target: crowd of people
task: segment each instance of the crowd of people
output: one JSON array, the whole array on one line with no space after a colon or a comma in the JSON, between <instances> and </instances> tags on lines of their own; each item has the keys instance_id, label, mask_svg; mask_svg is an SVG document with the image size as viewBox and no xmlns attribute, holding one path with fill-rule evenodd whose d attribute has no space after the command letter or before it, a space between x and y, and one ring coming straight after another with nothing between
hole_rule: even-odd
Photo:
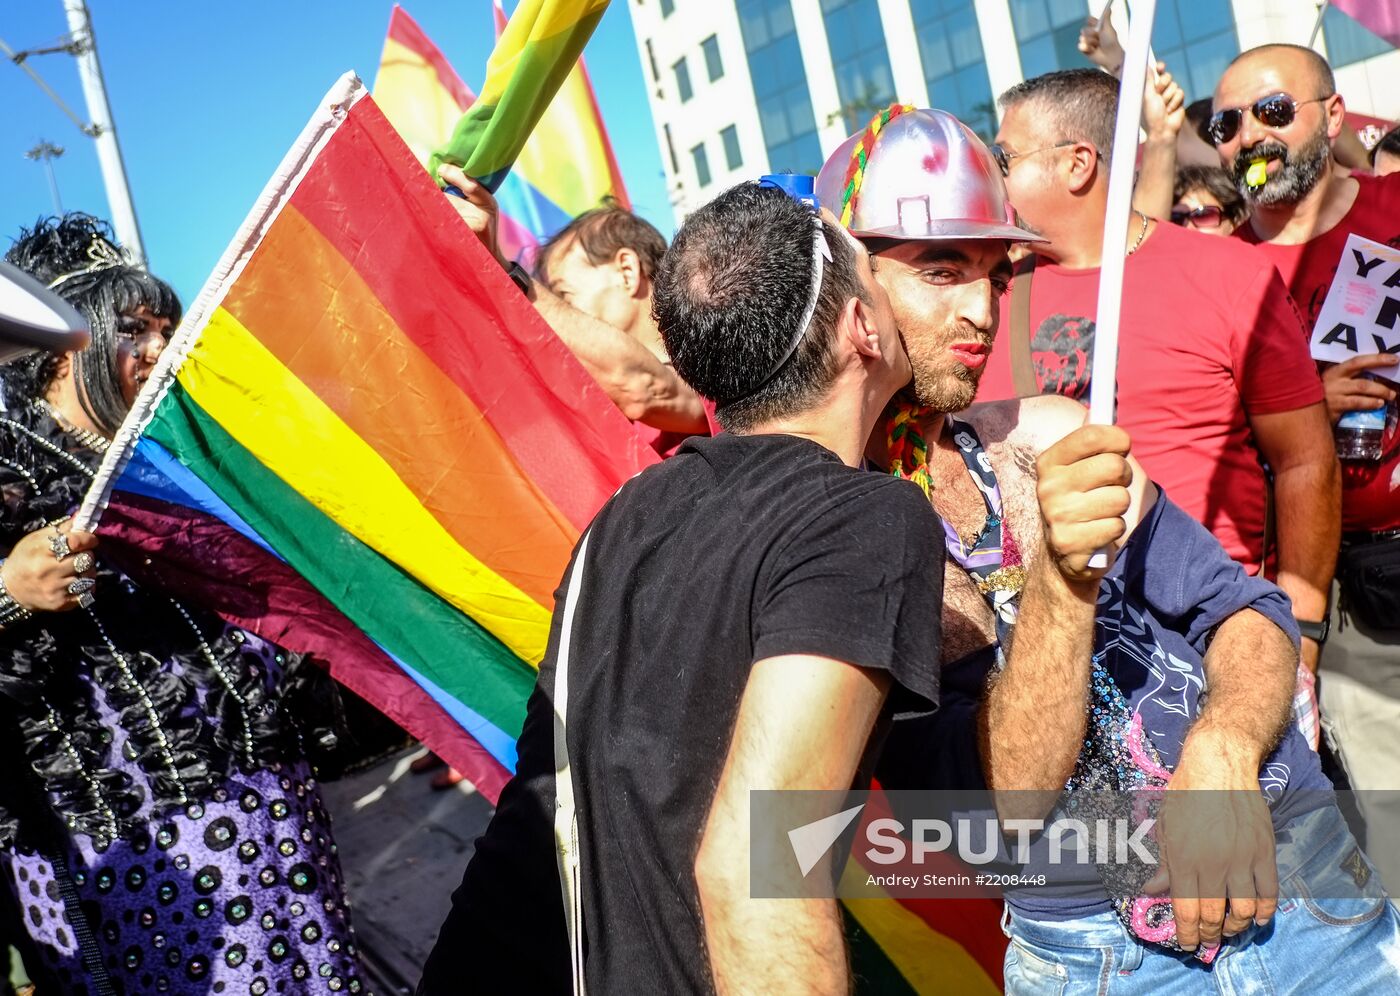
<instances>
[{"instance_id":1,"label":"crowd of people","mask_svg":"<svg viewBox=\"0 0 1400 996\"><path fill-rule=\"evenodd\" d=\"M1392 353L1321 365L1310 354L1311 333L1353 235L1400 249L1400 134L1393 130L1358 159L1327 61L1301 46L1267 45L1236 57L1207 101L1191 105L1162 64L1143 94L1144 147L1126 237L1115 426L1085 425L1122 54L1108 23L1092 22L1080 46L1099 67L1046 73L1007 90L990 147L947 112L892 104L830 155L806 201L771 183L742 183L688 217L672 244L633 213L606 205L577 218L544 245L531 272L500 254L492 194L450 164L438 170L454 208L646 442L666 459L622 487L581 539L558 591L553 632L519 743L519 764L464 874L418 992L847 992L852 984L840 914L830 893L776 901L755 896L751 816L754 790L962 790L988 793L999 815L1044 816L1062 790L1163 795L1157 840L1170 880L1125 891L1109 874L1066 891L1007 891L1005 984L1009 992L1195 993L1271 980L1277 991L1400 992L1400 919L1386 889L1400 889L1400 656L1400 444ZM170 287L127 261L102 222L72 214L25 231L6 256L83 313L93 344L0 367L0 729L13 759L0 768L0 938L18 948L39 993L363 992L337 851L315 775L316 665L141 582L67 520L182 312ZM1351 411L1384 412L1379 458L1338 460L1334 427ZM807 873L818 881L840 878L838 848ZM1344 817L1333 788L1355 788L1361 818ZM1188 801L1212 791L1208 815Z\"/></svg>"}]
</instances>

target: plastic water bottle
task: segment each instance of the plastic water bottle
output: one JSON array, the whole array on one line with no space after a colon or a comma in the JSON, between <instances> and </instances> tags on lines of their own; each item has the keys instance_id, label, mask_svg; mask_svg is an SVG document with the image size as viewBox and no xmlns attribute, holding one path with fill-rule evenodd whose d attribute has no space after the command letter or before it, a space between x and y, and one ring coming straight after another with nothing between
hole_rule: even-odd
<instances>
[{"instance_id":1,"label":"plastic water bottle","mask_svg":"<svg viewBox=\"0 0 1400 996\"><path fill-rule=\"evenodd\" d=\"M1339 459L1358 461L1378 461L1382 454L1382 442L1387 423L1387 417L1393 401L1377 409L1347 412L1341 416L1333 432Z\"/></svg>"}]
</instances>

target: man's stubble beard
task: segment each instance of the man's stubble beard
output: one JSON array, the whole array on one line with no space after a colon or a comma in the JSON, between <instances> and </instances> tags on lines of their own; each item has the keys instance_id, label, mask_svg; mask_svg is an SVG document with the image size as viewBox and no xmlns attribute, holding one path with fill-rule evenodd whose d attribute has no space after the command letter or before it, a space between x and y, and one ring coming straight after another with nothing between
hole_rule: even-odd
<instances>
[{"instance_id":1,"label":"man's stubble beard","mask_svg":"<svg viewBox=\"0 0 1400 996\"><path fill-rule=\"evenodd\" d=\"M949 374L930 377L921 377L916 365L913 383L915 396L921 405L941 413L954 413L962 411L971 406L975 399L982 373L986 370L985 363L981 370L973 371L960 365L952 369Z\"/></svg>"}]
</instances>

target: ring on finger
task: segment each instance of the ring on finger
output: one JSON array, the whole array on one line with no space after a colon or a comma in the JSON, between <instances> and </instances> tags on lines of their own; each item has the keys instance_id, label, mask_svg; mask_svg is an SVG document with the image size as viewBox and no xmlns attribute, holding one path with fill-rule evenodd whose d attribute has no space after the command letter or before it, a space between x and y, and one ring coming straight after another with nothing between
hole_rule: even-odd
<instances>
[{"instance_id":1,"label":"ring on finger","mask_svg":"<svg viewBox=\"0 0 1400 996\"><path fill-rule=\"evenodd\" d=\"M67 534L55 531L55 535L50 538L50 547L56 560L61 561L67 558L71 553Z\"/></svg>"},{"instance_id":2,"label":"ring on finger","mask_svg":"<svg viewBox=\"0 0 1400 996\"><path fill-rule=\"evenodd\" d=\"M78 596L78 606L84 609L89 608L96 600L95 595L91 592L84 592Z\"/></svg>"},{"instance_id":3,"label":"ring on finger","mask_svg":"<svg viewBox=\"0 0 1400 996\"><path fill-rule=\"evenodd\" d=\"M71 594L80 596L93 590L96 585L96 580L89 578L77 578L67 585L67 591Z\"/></svg>"},{"instance_id":4,"label":"ring on finger","mask_svg":"<svg viewBox=\"0 0 1400 996\"><path fill-rule=\"evenodd\" d=\"M74 569L77 574L84 574L91 570L95 564L95 559L91 553L87 552L81 552L74 557L73 565Z\"/></svg>"}]
</instances>

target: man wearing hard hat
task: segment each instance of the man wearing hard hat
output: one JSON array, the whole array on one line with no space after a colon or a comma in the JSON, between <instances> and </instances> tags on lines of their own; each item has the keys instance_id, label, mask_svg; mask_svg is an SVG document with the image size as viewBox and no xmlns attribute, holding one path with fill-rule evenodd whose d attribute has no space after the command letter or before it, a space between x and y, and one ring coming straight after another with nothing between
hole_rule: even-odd
<instances>
[{"instance_id":1,"label":"man wearing hard hat","mask_svg":"<svg viewBox=\"0 0 1400 996\"><path fill-rule=\"evenodd\" d=\"M913 383L890 407L867 452L872 461L922 485L942 520L947 555L944 586L942 700L937 714L895 725L877 772L887 789L992 789L1003 819L1011 808L1004 791L1079 789L1115 795L1165 788L1154 836L1162 862L1155 881L1126 890L1106 864L1076 874L1049 867L1051 890L1008 890L1007 990L1026 993L1109 979L1112 991L1154 993L1199 986L1201 966L1250 978L1297 978L1300 992L1345 979L1363 991L1400 990L1400 971L1377 948L1400 945L1400 924L1371 865L1346 829L1315 755L1288 721L1300 638L1286 596L1268 581L1246 575L1208 532L1156 489L1129 455L1127 436L1117 427L1087 426L1081 405L1057 396L971 406L1000 322L1000 302L1012 279L1008 246L1037 239L1015 224L996 162L977 136L946 112L892 106L836 150L817 177L817 195L873 254L876 277L889 295L913 368ZM1085 565L1048 565L1043 536L1104 526L1121 515L1129 530L1113 546L1108 574ZM1074 495L1051 469L1088 456L1118 463L1127 487ZM1040 640L1036 661L1010 652L1012 627L1071 619L1086 602L1096 606L1093 628L1064 624L1057 643ZM1206 797L1171 790L1218 789Z\"/></svg>"}]
</instances>

